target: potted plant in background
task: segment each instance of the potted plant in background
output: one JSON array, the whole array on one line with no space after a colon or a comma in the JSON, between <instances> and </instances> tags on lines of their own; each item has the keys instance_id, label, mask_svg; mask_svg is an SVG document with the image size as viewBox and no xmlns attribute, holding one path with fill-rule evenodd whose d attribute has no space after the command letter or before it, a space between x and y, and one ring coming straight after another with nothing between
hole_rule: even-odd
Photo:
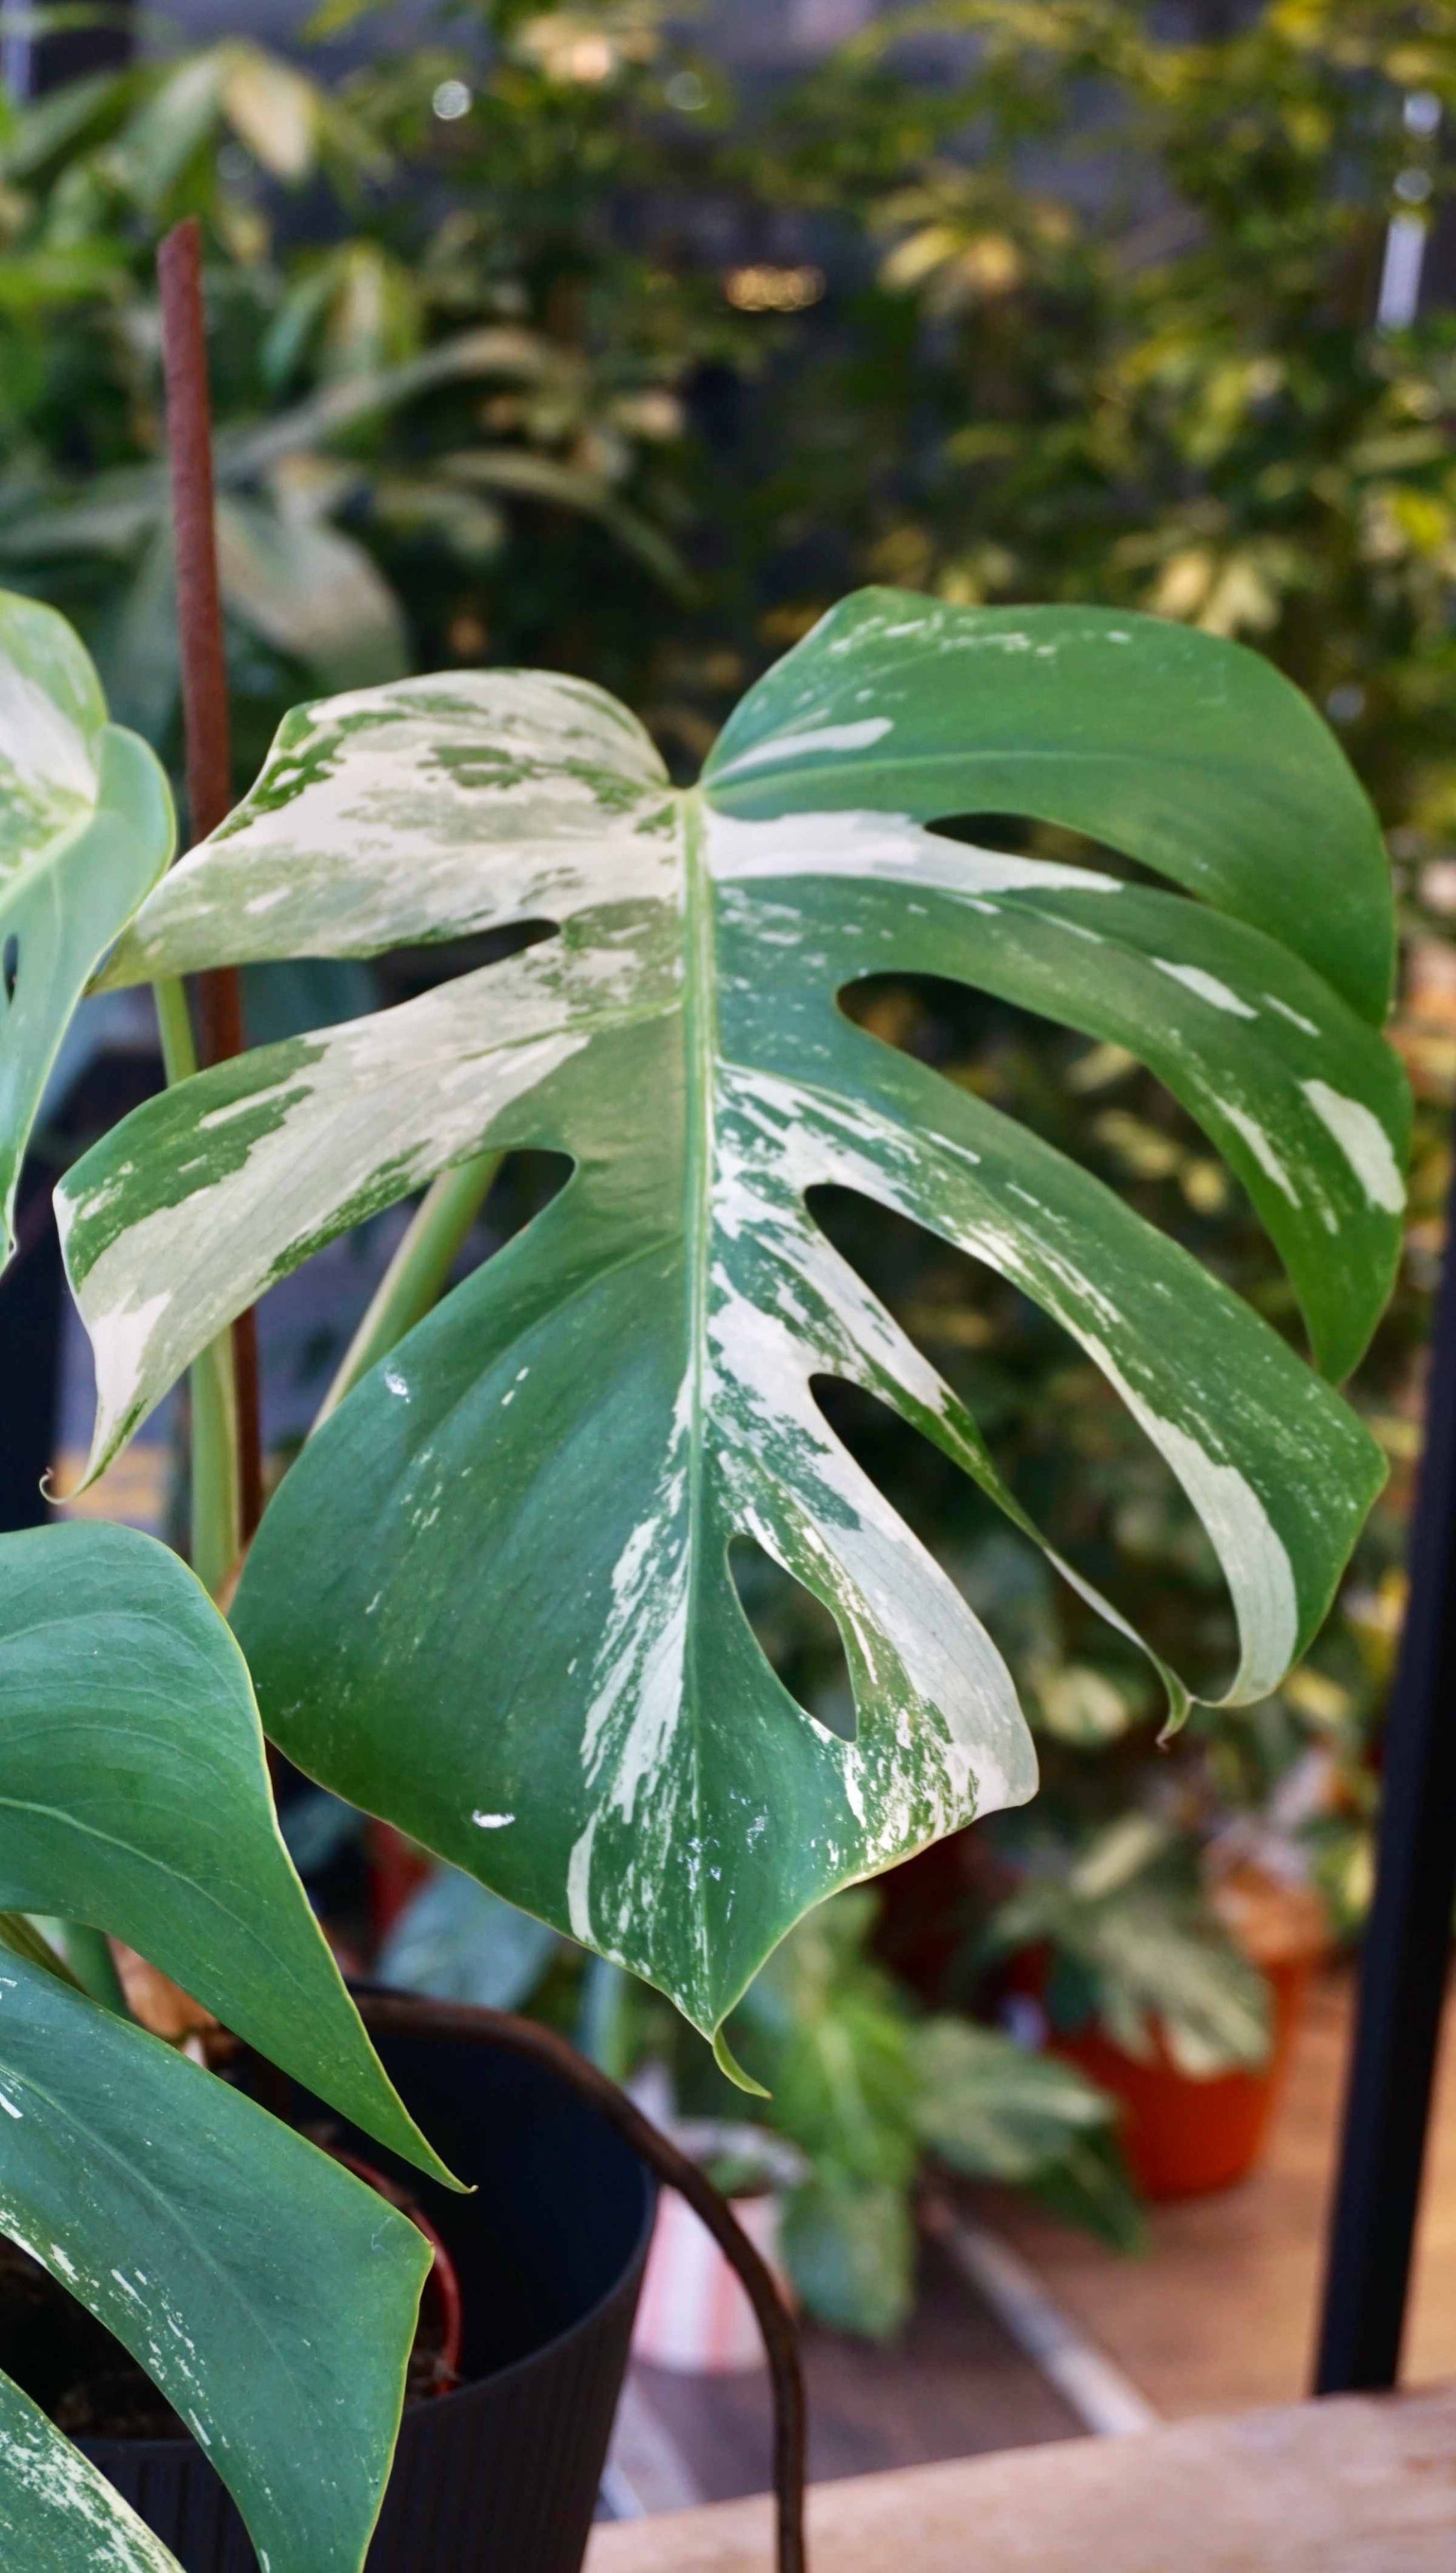
<instances>
[{"instance_id":1,"label":"potted plant in background","mask_svg":"<svg viewBox=\"0 0 1456 2573\"><path fill-rule=\"evenodd\" d=\"M839 1895L795 1929L753 1983L729 2023L732 2053L768 2094L762 2103L737 2102L737 2120L757 2116L800 2154L799 2169L778 2176L776 2250L802 2309L833 2328L882 2339L904 2327L914 2299L917 2196L936 2173L1023 2185L1117 2248L1132 2248L1141 2237L1136 2204L1117 2159L1113 2103L1074 2069L951 2014L923 2014L868 1952L878 1899L859 1890ZM729 2150L751 2165L751 2123L729 2130L734 2104L717 2071L678 2024L677 2042L659 2009L638 2041L648 2061L667 2068L676 2113L708 2124L687 2130L712 2145L718 2121Z\"/></svg>"},{"instance_id":2,"label":"potted plant in background","mask_svg":"<svg viewBox=\"0 0 1456 2573\"><path fill-rule=\"evenodd\" d=\"M1232 1866L1206 1884L1199 1877L1197 1842L1154 1814L1136 1812L1070 1841L1048 1825L1028 1833L1020 1856L1024 1880L992 1913L971 1952L977 1966L1011 1961L1002 1983L1013 2018L1033 2008L1054 2049L1122 2102L1124 2146L1135 2178L1154 2199L1198 2194L1243 2177L1256 2161L1283 2084L1307 1976L1330 1940L1324 1908L1311 1888Z\"/></svg>"},{"instance_id":3,"label":"potted plant in background","mask_svg":"<svg viewBox=\"0 0 1456 2573\"><path fill-rule=\"evenodd\" d=\"M1343 1374L1377 1316L1396 1251L1405 1090L1378 1033L1389 985L1390 899L1374 822L1330 738L1291 688L1237 646L1096 609L960 611L887 590L847 600L743 700L695 789L673 789L641 727L600 690L547 673L471 672L390 684L300 709L238 811L140 902L97 979L112 988L271 956L346 955L516 924L518 952L394 1010L186 1075L87 1154L60 1192L69 1271L98 1358L96 1471L270 1283L368 1212L430 1184L326 1418L271 1500L233 1608L272 1738L311 1775L668 1995L735 2070L725 2025L767 1955L822 1897L1034 1787L1032 1751L1006 1667L985 1627L829 1428L814 1385L840 1376L894 1405L1035 1536L968 1414L815 1224L805 1192L847 1186L937 1232L1016 1284L1082 1344L1178 1478L1224 1567L1241 1638L1230 1702L1264 1695L1319 1624L1382 1467L1360 1424L1271 1327L1056 1150L857 1026L837 998L871 971L927 971L1007 993L1145 1058L1225 1154L1289 1267L1323 1370ZM51 628L12 654L7 741L22 810L94 773L95 687ZM731 1548L750 1538L835 1618L854 1702L837 1729L808 1714L773 1675L738 1601ZM425 1315L496 1154L527 1145L567 1153L574 1175L537 1222ZM33 1072L126 902L42 980L23 934L12 973ZM1092 865L1013 857L930 823L1008 809L1085 834L1117 856ZM19 878L51 875L54 830L21 848ZM1109 869L1126 859L1203 897L1190 901ZM1176 1724L1188 1691L1160 1653L1152 1661ZM1073 1563L1077 1586L1126 1635L1126 1620ZM139 797L122 787L118 831L138 831Z\"/></svg>"}]
</instances>

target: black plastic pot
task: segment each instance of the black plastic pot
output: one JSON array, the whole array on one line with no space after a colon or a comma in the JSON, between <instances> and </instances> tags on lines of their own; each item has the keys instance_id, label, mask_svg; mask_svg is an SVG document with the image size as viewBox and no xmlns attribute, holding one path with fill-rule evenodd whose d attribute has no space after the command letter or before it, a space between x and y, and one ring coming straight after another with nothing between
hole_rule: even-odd
<instances>
[{"instance_id":1,"label":"black plastic pot","mask_svg":"<svg viewBox=\"0 0 1456 2573\"><path fill-rule=\"evenodd\" d=\"M391 2160L372 2140L355 2139L373 2163L400 2175L445 2242L460 2276L464 2317L461 2387L406 2408L367 2573L579 2573L618 2397L655 2207L655 2182L631 2145L553 2070L485 2039L421 2030L377 2037L379 2052L406 2103L450 2166L476 2186L472 2197L453 2196ZM191 2440L79 2442L190 2573L256 2573L256 2557L234 2503L201 2449Z\"/></svg>"}]
</instances>

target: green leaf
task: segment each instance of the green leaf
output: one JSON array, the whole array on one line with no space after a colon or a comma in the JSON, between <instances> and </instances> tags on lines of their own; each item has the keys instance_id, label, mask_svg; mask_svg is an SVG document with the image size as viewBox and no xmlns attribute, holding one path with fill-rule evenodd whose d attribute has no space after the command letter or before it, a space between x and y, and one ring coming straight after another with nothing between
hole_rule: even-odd
<instances>
[{"instance_id":1,"label":"green leaf","mask_svg":"<svg viewBox=\"0 0 1456 2573\"><path fill-rule=\"evenodd\" d=\"M152 742L165 741L179 705L182 673L171 529L163 525L141 550L133 570L109 602L96 637L98 665L114 708Z\"/></svg>"},{"instance_id":2,"label":"green leaf","mask_svg":"<svg viewBox=\"0 0 1456 2573\"><path fill-rule=\"evenodd\" d=\"M389 2085L345 1988L278 1831L248 1670L228 1627L192 1574L168 1549L128 1527L80 1521L0 1538L0 1909L59 1914L123 1938L216 2013L227 2026L379 2141L437 2179L450 2179Z\"/></svg>"},{"instance_id":3,"label":"green leaf","mask_svg":"<svg viewBox=\"0 0 1456 2573\"><path fill-rule=\"evenodd\" d=\"M1272 2038L1270 1994L1267 1980L1207 1915L1148 1890L1130 1892L1098 1910L1078 1948L1092 1975L1098 2021L1105 2034L1132 2056L1146 2060L1160 2035L1179 2071L1197 2080L1239 2068L1258 2070L1267 2062Z\"/></svg>"},{"instance_id":4,"label":"green leaf","mask_svg":"<svg viewBox=\"0 0 1456 2573\"><path fill-rule=\"evenodd\" d=\"M1005 813L1062 825L1108 844L1263 932L1316 969L1358 1013L1379 1026L1389 1001L1394 965L1394 919L1378 822L1333 737L1298 691L1265 659L1245 647L1152 617L1092 607L954 608L906 591L872 588L844 600L746 696L720 735L703 776L718 809L751 819L862 809L920 817Z\"/></svg>"},{"instance_id":5,"label":"green leaf","mask_svg":"<svg viewBox=\"0 0 1456 2573\"><path fill-rule=\"evenodd\" d=\"M178 2563L110 2484L7 2377L0 2375L0 2555L9 2566L35 2568L35 2573L179 2573Z\"/></svg>"},{"instance_id":6,"label":"green leaf","mask_svg":"<svg viewBox=\"0 0 1456 2573\"><path fill-rule=\"evenodd\" d=\"M226 602L231 611L268 642L304 663L325 683L343 688L396 677L407 664L402 619L396 599L369 556L348 535L322 521L283 516L263 503L225 495L218 507L219 570Z\"/></svg>"},{"instance_id":7,"label":"green leaf","mask_svg":"<svg viewBox=\"0 0 1456 2573\"><path fill-rule=\"evenodd\" d=\"M417 2300L431 2254L416 2228L354 2176L224 2082L13 1954L0 1958L0 2227L63 2282L133 2352L198 2438L239 2503L266 2573L358 2573L389 2466Z\"/></svg>"},{"instance_id":8,"label":"green leaf","mask_svg":"<svg viewBox=\"0 0 1456 2573\"><path fill-rule=\"evenodd\" d=\"M1095 1833L1071 1866L1044 1848L1040 1864L997 1910L980 1943L981 1960L1049 1946L1054 1960L1048 1995L1054 2026L1077 2031L1092 2016L1112 2041L1138 2060L1149 2060L1160 2036L1181 2071L1195 2078L1266 2063L1272 2033L1268 1981L1229 1937L1195 1881L1183 1875L1176 1838L1156 1816L1133 1812Z\"/></svg>"},{"instance_id":9,"label":"green leaf","mask_svg":"<svg viewBox=\"0 0 1456 2573\"><path fill-rule=\"evenodd\" d=\"M37 179L72 152L102 139L117 122L134 88L132 75L105 72L68 82L26 104L14 131L7 135L0 165L8 182L23 184Z\"/></svg>"},{"instance_id":10,"label":"green leaf","mask_svg":"<svg viewBox=\"0 0 1456 2573\"><path fill-rule=\"evenodd\" d=\"M969 2175L1012 2182L1026 2182L1060 2160L1078 2141L1106 2128L1113 2114L1109 2101L1073 2067L1055 2058L1030 2053L997 2032L941 2016L916 2027L910 2040L914 2079L914 2121L919 2140L953 2169Z\"/></svg>"},{"instance_id":11,"label":"green leaf","mask_svg":"<svg viewBox=\"0 0 1456 2573\"><path fill-rule=\"evenodd\" d=\"M522 446L462 451L441 459L441 473L467 485L561 505L595 518L625 551L634 555L665 589L680 598L691 597L693 585L680 553L662 531L634 507L619 498L605 477Z\"/></svg>"},{"instance_id":12,"label":"green leaf","mask_svg":"<svg viewBox=\"0 0 1456 2573\"><path fill-rule=\"evenodd\" d=\"M889 2338L908 2318L913 2296L915 2237L908 2192L904 2187L851 2179L831 2172L807 2181L790 2193L784 2211L779 2244L795 2288L810 2313L830 2327L874 2338Z\"/></svg>"},{"instance_id":13,"label":"green leaf","mask_svg":"<svg viewBox=\"0 0 1456 2573\"><path fill-rule=\"evenodd\" d=\"M223 44L190 55L169 72L126 122L114 145L117 167L142 207L154 212L161 207L192 161L214 134L221 115L223 96L231 70L231 49Z\"/></svg>"},{"instance_id":14,"label":"green leaf","mask_svg":"<svg viewBox=\"0 0 1456 2573\"><path fill-rule=\"evenodd\" d=\"M1033 2195L1062 2221L1080 2227L1110 2249L1130 2255L1148 2248L1148 2229L1145 2214L1122 2157L1115 2135L1106 2129L1080 2139L1070 2138L1062 2154L1025 2183Z\"/></svg>"},{"instance_id":15,"label":"green leaf","mask_svg":"<svg viewBox=\"0 0 1456 2573\"><path fill-rule=\"evenodd\" d=\"M849 1891L802 1921L768 1961L734 2014L728 2034L734 2052L771 2100L771 2123L819 2164L831 2162L845 2179L906 2186L915 2169L913 2030L904 1995L862 1952L876 1911L875 1898Z\"/></svg>"},{"instance_id":16,"label":"green leaf","mask_svg":"<svg viewBox=\"0 0 1456 2573\"><path fill-rule=\"evenodd\" d=\"M552 1930L507 1904L459 1870L440 1869L410 1898L382 1945L373 1970L378 1981L388 1987L488 2008L517 2011L525 2006L558 1944Z\"/></svg>"},{"instance_id":17,"label":"green leaf","mask_svg":"<svg viewBox=\"0 0 1456 2573\"><path fill-rule=\"evenodd\" d=\"M813 1380L845 1377L898 1408L1035 1536L964 1406L818 1230L805 1193L836 1183L912 1219L1007 1277L1083 1345L1180 1480L1222 1561L1240 1636L1227 1703L1265 1696L1317 1629L1384 1466L1369 1435L1279 1336L1184 1252L1038 1137L849 1022L837 993L885 967L952 974L1142 1050L1245 1173L1307 1298L1326 1363L1346 1363L1378 1312L1394 1256L1405 1093L1377 1039L1302 952L1348 915L1381 947L1391 911L1361 796L1309 711L1252 659L1196 633L1077 612L1025 610L1026 651L968 651L980 625L875 594L836 613L745 701L701 790L675 793L642 729L598 690L540 673L486 672L408 681L295 712L251 796L152 896L106 970L110 982L270 956L345 955L541 919L558 935L390 1011L223 1066L140 1110L69 1177L61 1197L70 1274L98 1349L97 1470L209 1337L319 1244L483 1148L559 1150L575 1175L541 1217L366 1374L289 1472L257 1540L235 1609L271 1730L303 1767L532 1913L660 1985L710 2034L792 1922L828 1893L1034 1788L1033 1754L1004 1662L982 1624L829 1431ZM968 848L907 819L972 797L977 729L1008 744L996 796L1099 830L1211 892L1218 911L1085 869ZM750 1535L837 1618L854 1687L852 1741L809 1719L768 1669L738 1604L727 1549ZM1287 833L1291 776L1318 844L1319 901ZM1293 942L1271 932L1288 869L1303 873ZM867 754L896 735L906 755L882 773ZM1128 1634L1119 1613L1064 1564L1086 1598ZM1175 1720L1184 1684L1158 1663Z\"/></svg>"},{"instance_id":18,"label":"green leaf","mask_svg":"<svg viewBox=\"0 0 1456 2573\"><path fill-rule=\"evenodd\" d=\"M13 1247L13 1207L27 1140L73 1011L96 963L169 861L175 832L170 798L163 772L143 742L109 724L93 665L64 619L32 600L0 591L0 1236L4 1255Z\"/></svg>"}]
</instances>

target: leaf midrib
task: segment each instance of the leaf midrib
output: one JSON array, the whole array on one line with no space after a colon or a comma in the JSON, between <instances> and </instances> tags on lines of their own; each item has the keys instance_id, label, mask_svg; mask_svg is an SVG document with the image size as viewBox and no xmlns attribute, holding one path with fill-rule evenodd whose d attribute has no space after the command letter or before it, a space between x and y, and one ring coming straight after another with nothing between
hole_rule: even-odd
<instances>
[{"instance_id":1,"label":"leaf midrib","mask_svg":"<svg viewBox=\"0 0 1456 2573\"><path fill-rule=\"evenodd\" d=\"M684 967L683 1034L686 1073L684 1239L688 1273L688 1369L691 1381L687 1491L687 1608L684 1651L690 1654L697 1627L705 1457L704 1426L712 1184L716 1143L715 1101L718 1030L712 882L708 867L702 797L696 789L683 796ZM695 1758L689 1763L693 1801L693 1838L700 1837L700 1769Z\"/></svg>"}]
</instances>

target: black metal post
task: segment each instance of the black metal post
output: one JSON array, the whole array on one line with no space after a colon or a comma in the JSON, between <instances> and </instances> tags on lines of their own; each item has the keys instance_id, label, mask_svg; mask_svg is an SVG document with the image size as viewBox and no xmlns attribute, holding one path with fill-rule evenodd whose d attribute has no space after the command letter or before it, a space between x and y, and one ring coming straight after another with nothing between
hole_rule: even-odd
<instances>
[{"instance_id":1,"label":"black metal post","mask_svg":"<svg viewBox=\"0 0 1456 2573\"><path fill-rule=\"evenodd\" d=\"M1396 2382L1456 1897L1456 1186L1454 1179L1431 1350L1424 1447L1408 1554L1409 1594L1386 1736L1375 1895L1361 1954L1357 2019L1349 2073L1340 2167L1332 2219L1315 2388L1320 2393L1388 2387Z\"/></svg>"},{"instance_id":2,"label":"black metal post","mask_svg":"<svg viewBox=\"0 0 1456 2573\"><path fill-rule=\"evenodd\" d=\"M18 1201L15 1258L0 1284L0 1340L10 1372L4 1431L0 1436L0 1530L14 1531L42 1524L49 1514L41 1483L53 1460L59 1384L60 1320L64 1297L62 1260L51 1203L52 1173L31 1161L23 1177Z\"/></svg>"}]
</instances>

